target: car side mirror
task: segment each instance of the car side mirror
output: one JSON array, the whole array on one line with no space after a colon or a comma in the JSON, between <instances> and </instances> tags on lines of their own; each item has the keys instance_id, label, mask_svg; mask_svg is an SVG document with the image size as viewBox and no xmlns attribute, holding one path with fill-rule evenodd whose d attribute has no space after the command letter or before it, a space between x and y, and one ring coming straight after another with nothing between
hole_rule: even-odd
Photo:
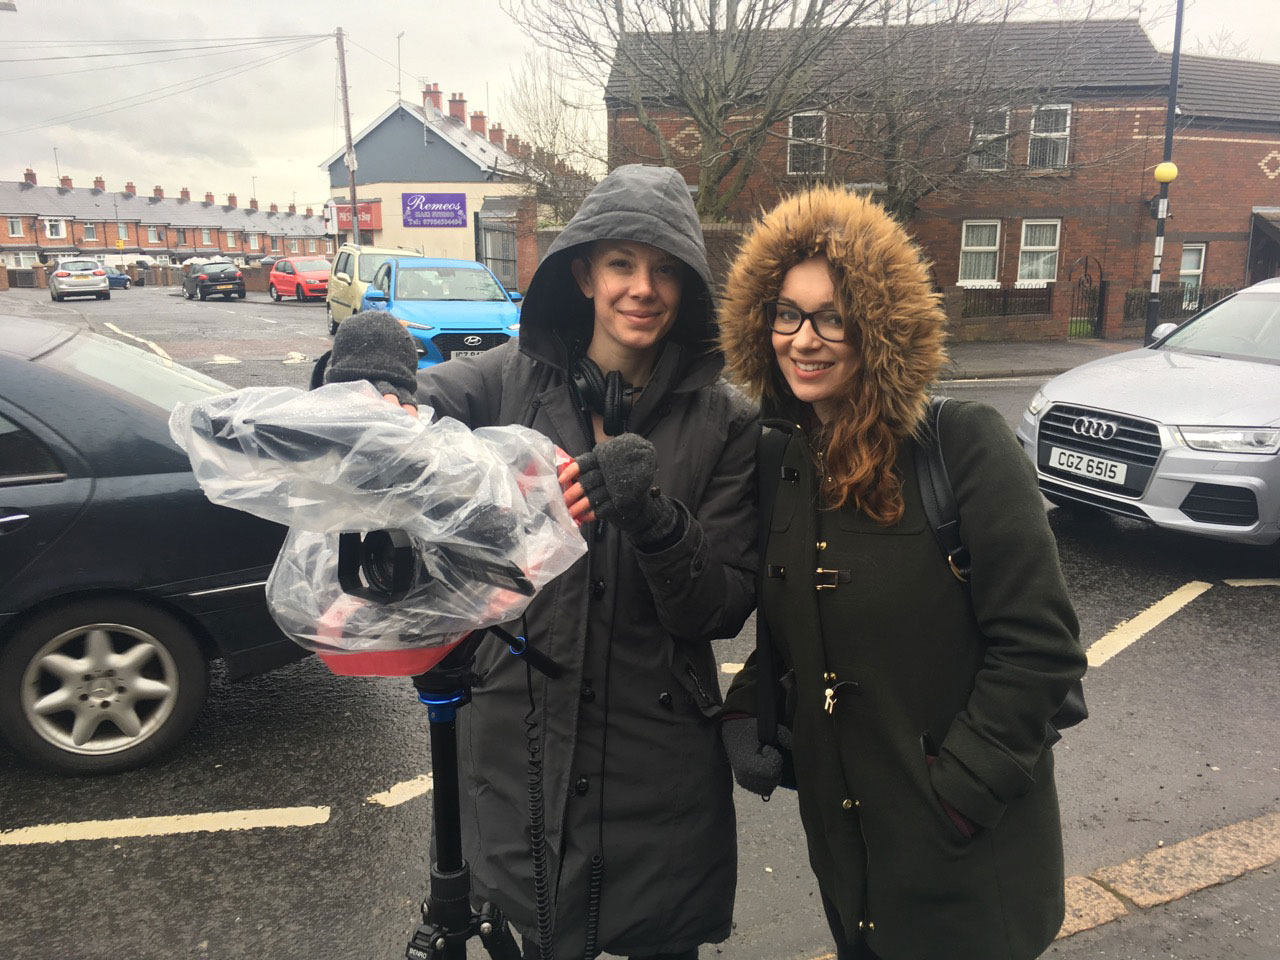
<instances>
[{"instance_id":1,"label":"car side mirror","mask_svg":"<svg viewBox=\"0 0 1280 960\"><path fill-rule=\"evenodd\" d=\"M508 294L509 299L514 303L518 303L523 300L523 296L521 293L513 291L509 291Z\"/></svg>"},{"instance_id":2,"label":"car side mirror","mask_svg":"<svg viewBox=\"0 0 1280 960\"><path fill-rule=\"evenodd\" d=\"M1179 325L1173 322L1166 322L1156 326L1152 332L1152 342L1158 341L1171 334L1177 329Z\"/></svg>"},{"instance_id":3,"label":"car side mirror","mask_svg":"<svg viewBox=\"0 0 1280 960\"><path fill-rule=\"evenodd\" d=\"M351 279L349 275L344 272L339 272L334 275L334 279L346 283L350 283Z\"/></svg>"},{"instance_id":4,"label":"car side mirror","mask_svg":"<svg viewBox=\"0 0 1280 960\"><path fill-rule=\"evenodd\" d=\"M388 295L383 291L376 289L370 289L365 294L364 299L369 302L385 302L389 300Z\"/></svg>"}]
</instances>

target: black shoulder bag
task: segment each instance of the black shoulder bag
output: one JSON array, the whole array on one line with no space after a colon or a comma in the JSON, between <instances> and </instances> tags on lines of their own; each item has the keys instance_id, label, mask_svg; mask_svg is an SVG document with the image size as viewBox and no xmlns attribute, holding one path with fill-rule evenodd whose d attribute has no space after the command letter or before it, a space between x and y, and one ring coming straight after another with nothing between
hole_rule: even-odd
<instances>
[{"instance_id":1,"label":"black shoulder bag","mask_svg":"<svg viewBox=\"0 0 1280 960\"><path fill-rule=\"evenodd\" d=\"M955 577L967 585L971 569L969 553L961 537L959 512L942 453L940 434L941 410L948 398L932 397L925 424L915 446L915 463L922 504L929 523ZM1077 679L1071 687L1064 702L1048 724L1045 744L1050 747L1061 738L1060 731L1077 724L1089 716L1081 681Z\"/></svg>"}]
</instances>

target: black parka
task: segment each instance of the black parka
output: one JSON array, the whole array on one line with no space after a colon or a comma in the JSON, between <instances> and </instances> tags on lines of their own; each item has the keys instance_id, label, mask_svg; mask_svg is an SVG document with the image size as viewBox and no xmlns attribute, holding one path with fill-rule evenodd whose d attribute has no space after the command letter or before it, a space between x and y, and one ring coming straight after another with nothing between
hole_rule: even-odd
<instances>
[{"instance_id":1,"label":"black parka","mask_svg":"<svg viewBox=\"0 0 1280 960\"><path fill-rule=\"evenodd\" d=\"M872 394L899 434L894 474L900 480L904 511L894 524L877 524L853 500L836 510L820 506L816 452L802 426L804 411L779 379L742 381L765 395L766 409L790 434L772 514L759 616L767 617L791 689L784 720L793 728L796 782L812 868L851 939L864 940L882 960L1030 960L1049 946L1063 918L1063 856L1051 750L1044 747L1047 723L1086 664L1032 466L998 412L982 404L951 402L941 412L942 447L974 569L968 585L953 577L921 507L911 438L940 356L941 323L923 266L903 231L871 204L835 190L765 219L731 275L723 322L733 368L772 378L771 357L760 363L761 319L751 305L775 293L788 267L819 251L837 265L836 279L862 328L863 374L877 386ZM729 689L726 711L755 713L759 667L753 656ZM943 799L979 827L968 840L948 816Z\"/></svg>"},{"instance_id":2,"label":"black parka","mask_svg":"<svg viewBox=\"0 0 1280 960\"><path fill-rule=\"evenodd\" d=\"M637 399L628 429L650 439L657 449L660 489L680 503L688 519L680 542L655 554L642 554L612 527L587 534L590 554L536 596L518 630L568 669L563 679L532 676L532 714L525 667L496 642L481 646L475 701L460 712L464 853L473 866L476 896L498 903L524 936L535 936L534 881L531 861L527 730L539 747L557 957L582 957L594 858L601 856L597 949L621 955L675 952L729 936L736 879L735 825L728 765L715 728L721 701L711 640L735 636L754 605L754 456L759 427L754 405L719 378L723 360L716 346L706 258L700 228L682 178L675 171L630 165L614 171L593 191L541 263L523 301L520 339L475 358L448 361L420 374L419 402L473 426L529 424L575 456L590 448L589 426L573 400L566 371L569 355L589 342L593 314L569 273L571 258L593 239L624 239L653 244L687 265L680 314L649 382Z\"/></svg>"}]
</instances>

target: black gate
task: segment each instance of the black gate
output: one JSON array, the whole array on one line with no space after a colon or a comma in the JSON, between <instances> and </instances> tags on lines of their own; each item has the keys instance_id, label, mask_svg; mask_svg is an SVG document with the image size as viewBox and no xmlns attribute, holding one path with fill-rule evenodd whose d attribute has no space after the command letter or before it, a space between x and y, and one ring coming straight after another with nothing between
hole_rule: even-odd
<instances>
[{"instance_id":1,"label":"black gate","mask_svg":"<svg viewBox=\"0 0 1280 960\"><path fill-rule=\"evenodd\" d=\"M475 213L476 259L488 267L509 292L518 289L516 227L514 219L490 215L482 210Z\"/></svg>"},{"instance_id":2,"label":"black gate","mask_svg":"<svg viewBox=\"0 0 1280 960\"><path fill-rule=\"evenodd\" d=\"M1068 336L1072 338L1097 338L1102 336L1103 320L1105 309L1107 282L1103 277L1102 266L1096 258L1085 256L1074 262L1068 273L1068 282L1071 286L1071 307Z\"/></svg>"}]
</instances>

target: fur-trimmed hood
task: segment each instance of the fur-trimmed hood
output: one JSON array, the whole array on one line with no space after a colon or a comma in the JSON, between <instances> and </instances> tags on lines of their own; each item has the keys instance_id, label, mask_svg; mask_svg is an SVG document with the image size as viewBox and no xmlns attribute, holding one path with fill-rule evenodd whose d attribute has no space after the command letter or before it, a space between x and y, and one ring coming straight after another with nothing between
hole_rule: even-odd
<instances>
[{"instance_id":1,"label":"fur-trimmed hood","mask_svg":"<svg viewBox=\"0 0 1280 960\"><path fill-rule=\"evenodd\" d=\"M780 416L796 403L776 364L762 304L777 297L786 271L809 257L822 254L831 262L838 306L845 317L860 327L861 378L867 381L888 431L899 440L912 434L924 416L930 386L945 361L945 316L920 251L903 228L876 203L842 188L818 187L782 201L756 224L744 241L729 274L720 313L721 340L729 377L762 403L764 416ZM850 402L864 404L869 391L861 390L862 402L851 387Z\"/></svg>"}]
</instances>

